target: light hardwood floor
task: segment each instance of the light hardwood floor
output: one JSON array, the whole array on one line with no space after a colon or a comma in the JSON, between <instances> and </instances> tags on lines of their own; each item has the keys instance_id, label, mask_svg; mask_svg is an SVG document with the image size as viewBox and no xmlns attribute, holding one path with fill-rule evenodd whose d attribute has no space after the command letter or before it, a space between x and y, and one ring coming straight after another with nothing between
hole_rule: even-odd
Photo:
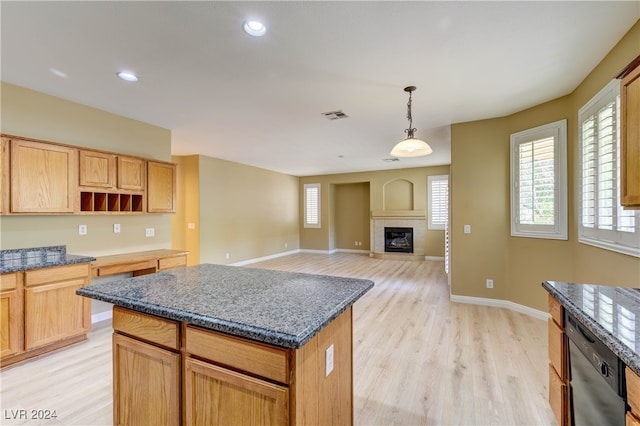
<instances>
[{"instance_id":1,"label":"light hardwood floor","mask_svg":"<svg viewBox=\"0 0 640 426\"><path fill-rule=\"evenodd\" d=\"M550 425L555 423L547 401L548 360L546 322L504 309L451 303L442 261L405 261L372 259L365 255L343 253L330 255L305 253L288 256L250 265L254 267L373 279L375 287L354 305L354 420L357 425ZM0 424L95 425L111 424L111 329L108 324L96 327L90 334L89 341L63 351L4 370L0 374ZM49 422L6 419L17 409L55 409L59 418Z\"/></svg>"}]
</instances>

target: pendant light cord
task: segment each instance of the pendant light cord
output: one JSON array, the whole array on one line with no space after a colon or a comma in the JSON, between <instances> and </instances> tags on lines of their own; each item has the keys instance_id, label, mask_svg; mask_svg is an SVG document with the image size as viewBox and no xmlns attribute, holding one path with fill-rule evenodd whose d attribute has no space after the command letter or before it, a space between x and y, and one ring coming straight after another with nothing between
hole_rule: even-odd
<instances>
[{"instance_id":1,"label":"pendant light cord","mask_svg":"<svg viewBox=\"0 0 640 426\"><path fill-rule=\"evenodd\" d=\"M407 132L408 138L412 138L414 137L414 133L417 129L413 128L412 125L412 116L411 112L412 98L412 91L409 91L409 100L407 104L407 116L406 116L409 121L409 128L404 130L406 134Z\"/></svg>"}]
</instances>

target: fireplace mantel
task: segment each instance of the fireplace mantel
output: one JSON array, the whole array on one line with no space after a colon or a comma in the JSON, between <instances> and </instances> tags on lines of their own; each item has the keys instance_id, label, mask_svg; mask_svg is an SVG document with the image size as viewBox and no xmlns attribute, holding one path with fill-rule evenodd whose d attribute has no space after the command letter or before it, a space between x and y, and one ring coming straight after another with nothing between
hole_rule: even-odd
<instances>
[{"instance_id":1,"label":"fireplace mantel","mask_svg":"<svg viewBox=\"0 0 640 426\"><path fill-rule=\"evenodd\" d=\"M426 220L426 210L371 210L371 219L405 219L422 220Z\"/></svg>"}]
</instances>

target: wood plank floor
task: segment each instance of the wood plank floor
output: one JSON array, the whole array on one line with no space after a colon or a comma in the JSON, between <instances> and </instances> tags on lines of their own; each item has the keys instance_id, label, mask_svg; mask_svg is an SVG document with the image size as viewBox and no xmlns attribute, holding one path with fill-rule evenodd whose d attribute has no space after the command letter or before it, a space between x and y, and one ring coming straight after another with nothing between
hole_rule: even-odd
<instances>
[{"instance_id":1,"label":"wood plank floor","mask_svg":"<svg viewBox=\"0 0 640 426\"><path fill-rule=\"evenodd\" d=\"M554 420L547 402L547 377L548 371L546 322L504 309L451 303L442 262L426 261L422 262L372 259L365 255L343 253L330 255L305 253L288 256L250 265L255 267L372 279L376 286L354 305L354 417L356 425L552 425ZM111 326L107 324L96 327L90 334L89 341L51 355L0 372L0 424L93 425L111 424ZM59 417L54 421L10 419L17 409L55 409Z\"/></svg>"}]
</instances>

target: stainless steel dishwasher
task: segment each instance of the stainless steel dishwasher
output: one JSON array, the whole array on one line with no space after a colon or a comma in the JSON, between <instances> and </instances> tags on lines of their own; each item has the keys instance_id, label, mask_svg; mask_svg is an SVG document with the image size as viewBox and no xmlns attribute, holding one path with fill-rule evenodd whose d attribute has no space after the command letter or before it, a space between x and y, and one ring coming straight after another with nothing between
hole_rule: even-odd
<instances>
[{"instance_id":1,"label":"stainless steel dishwasher","mask_svg":"<svg viewBox=\"0 0 640 426\"><path fill-rule=\"evenodd\" d=\"M625 426L626 398L626 389L624 379L624 363L604 344L571 315L565 311L566 333L569 339L569 356L571 391L571 412L572 424L578 426L588 425L601 426Z\"/></svg>"}]
</instances>

